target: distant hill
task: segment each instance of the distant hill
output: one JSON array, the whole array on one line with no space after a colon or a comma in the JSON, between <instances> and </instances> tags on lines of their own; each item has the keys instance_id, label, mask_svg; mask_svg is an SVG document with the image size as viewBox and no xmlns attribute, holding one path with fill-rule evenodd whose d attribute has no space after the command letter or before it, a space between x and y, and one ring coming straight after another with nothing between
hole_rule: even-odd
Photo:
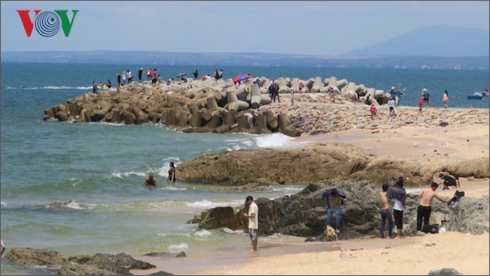
<instances>
[{"instance_id":1,"label":"distant hill","mask_svg":"<svg viewBox=\"0 0 490 276\"><path fill-rule=\"evenodd\" d=\"M350 51L341 56L418 56L441 57L474 57L489 56L489 31L475 28L468 28L445 25L439 25L427 27L419 28L407 34L396 37L387 41L383 42L367 47Z\"/></svg>"},{"instance_id":2,"label":"distant hill","mask_svg":"<svg viewBox=\"0 0 490 276\"><path fill-rule=\"evenodd\" d=\"M466 69L489 70L489 57L404 57L400 56L378 57L334 57L307 55L301 55L266 53L182 53L139 51L102 51L34 51L30 52L18 51L1 51L1 62L40 63L80 63L103 64L144 64L177 65L244 66L254 66L275 67L279 66L300 67L350 68L389 68L412 69Z\"/></svg>"}]
</instances>

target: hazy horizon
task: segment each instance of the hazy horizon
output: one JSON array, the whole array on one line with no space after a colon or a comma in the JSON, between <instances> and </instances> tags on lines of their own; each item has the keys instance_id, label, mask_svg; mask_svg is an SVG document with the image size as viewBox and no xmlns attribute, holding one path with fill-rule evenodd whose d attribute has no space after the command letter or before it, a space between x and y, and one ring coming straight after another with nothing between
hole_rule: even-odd
<instances>
[{"instance_id":1,"label":"hazy horizon","mask_svg":"<svg viewBox=\"0 0 490 276\"><path fill-rule=\"evenodd\" d=\"M489 25L489 2L474 1L442 2L403 1L399 2L341 2L337 1L311 2L190 2L184 1L170 2L27 2L1 1L1 51L146 51L180 53L258 53L337 56L352 50L373 45L413 31L422 27L438 25L448 25L469 28L477 28L488 31ZM69 10L67 14L70 21L73 15L72 10L78 10L69 37L65 37L62 30L52 37L43 37L33 30L31 37L27 37L19 15L16 10L31 10L29 18L34 19L34 10L38 9L42 11Z\"/></svg>"}]
</instances>

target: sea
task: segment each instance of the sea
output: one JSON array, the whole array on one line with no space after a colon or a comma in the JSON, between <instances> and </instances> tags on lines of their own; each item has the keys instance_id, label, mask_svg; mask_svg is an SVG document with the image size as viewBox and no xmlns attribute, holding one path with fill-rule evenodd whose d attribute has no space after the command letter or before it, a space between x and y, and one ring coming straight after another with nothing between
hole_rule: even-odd
<instances>
[{"instance_id":1,"label":"sea","mask_svg":"<svg viewBox=\"0 0 490 276\"><path fill-rule=\"evenodd\" d=\"M186 66L149 64L68 64L40 63L1 63L1 237L7 248L5 255L11 248L20 247L56 250L66 256L101 253L115 254L123 252L136 257L152 252L174 255L183 250L189 255L216 252L249 251L250 243L247 233L226 229L204 230L186 222L206 209L218 206L243 206L246 196L265 197L272 199L299 192L304 186L297 185L271 186L260 192L220 192L217 185L181 182L178 175L175 185L165 182L170 161L174 161L177 167L181 162L206 154L246 149L298 147L304 145L285 135L215 134L208 133L186 134L171 130L161 124L148 124L127 126L102 123L75 124L67 122L43 121L43 110L90 92L92 81L105 82L109 79L115 84L117 73L130 69L137 80L138 68L156 68L163 79L174 78L180 73L187 72L189 77L197 68L201 74L213 74L215 69L223 69L225 79L244 73L257 77L277 78L284 77L307 79L318 76L325 78L333 76L377 89L389 90L391 86L406 90L399 105L416 106L422 89L427 88L431 94L431 106L442 108L443 90L449 90L449 107L489 109L488 97L481 100L468 100L466 96L483 90L489 86L489 72L480 70L425 70L279 67ZM56 273L43 267L25 268L1 262L1 274L24 275ZM302 242L304 238L286 237L278 234L262 239L260 245ZM159 186L154 190L143 186L144 179L150 172L156 176ZM69 202L66 206L55 202Z\"/></svg>"}]
</instances>

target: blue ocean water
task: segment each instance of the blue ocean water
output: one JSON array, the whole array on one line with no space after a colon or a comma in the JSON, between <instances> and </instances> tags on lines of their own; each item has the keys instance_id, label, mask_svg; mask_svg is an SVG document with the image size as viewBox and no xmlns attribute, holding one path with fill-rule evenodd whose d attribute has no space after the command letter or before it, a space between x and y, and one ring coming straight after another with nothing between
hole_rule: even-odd
<instances>
[{"instance_id":1,"label":"blue ocean water","mask_svg":"<svg viewBox=\"0 0 490 276\"><path fill-rule=\"evenodd\" d=\"M232 78L239 73L276 78L281 76L305 79L318 76L325 78L332 76L379 89L387 90L392 86L407 88L400 105L415 105L423 87L430 90L434 107L442 107L442 91L449 90L450 107L463 107L488 108L488 100L467 100L466 95L482 90L489 85L488 71L439 70L414 70L322 68L251 67L173 66L148 64L134 65L1 63L1 237L8 248L17 247L45 248L59 251L65 255L124 252L136 256L151 252L203 252L220 248L231 243L240 248L248 248L249 242L245 234L226 230L197 230L197 226L185 223L203 209L223 205L241 205L248 193L228 193L215 191L216 186L178 181L174 186L165 182L169 161L179 163L203 154L248 148L294 146L290 138L281 135L215 134L185 134L169 130L163 125L124 126L107 124L77 124L43 121L43 110L90 91L93 80L106 82L108 78L116 84L115 74L130 68L135 76L139 67L156 68L165 80L183 72L191 73L197 68L201 74L212 74L215 68L223 69L225 78ZM274 198L300 191L300 186L291 185L283 187L272 187L264 192L252 193L256 197ZM1 274L34 274L42 272L1 264ZM149 190L142 185L145 176L152 171L159 182L159 189ZM52 205L56 201L76 201L63 207Z\"/></svg>"}]
</instances>

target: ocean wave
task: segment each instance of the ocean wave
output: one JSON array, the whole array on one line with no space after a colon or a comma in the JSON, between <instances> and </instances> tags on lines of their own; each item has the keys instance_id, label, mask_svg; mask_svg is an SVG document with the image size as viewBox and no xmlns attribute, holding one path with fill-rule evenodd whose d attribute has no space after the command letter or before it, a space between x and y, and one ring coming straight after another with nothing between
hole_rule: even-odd
<instances>
[{"instance_id":1,"label":"ocean wave","mask_svg":"<svg viewBox=\"0 0 490 276\"><path fill-rule=\"evenodd\" d=\"M270 191L275 192L298 192L303 190L305 188L303 187L272 187L271 186Z\"/></svg>"},{"instance_id":2,"label":"ocean wave","mask_svg":"<svg viewBox=\"0 0 490 276\"><path fill-rule=\"evenodd\" d=\"M146 173L144 172L136 172L132 171L128 172L120 172L116 170L107 178L119 178L128 177L132 175L141 176L146 176Z\"/></svg>"},{"instance_id":3,"label":"ocean wave","mask_svg":"<svg viewBox=\"0 0 490 276\"><path fill-rule=\"evenodd\" d=\"M1 206L6 206L9 204L6 202L1 201Z\"/></svg>"},{"instance_id":4,"label":"ocean wave","mask_svg":"<svg viewBox=\"0 0 490 276\"><path fill-rule=\"evenodd\" d=\"M171 250L180 250L187 249L189 247L188 244L184 243L181 243L177 245L172 245L168 246L168 249Z\"/></svg>"},{"instance_id":5,"label":"ocean wave","mask_svg":"<svg viewBox=\"0 0 490 276\"><path fill-rule=\"evenodd\" d=\"M291 147L294 138L285 135L281 133L274 133L270 135L260 136L256 138L255 137L255 142L258 147L263 148L286 148Z\"/></svg>"},{"instance_id":6,"label":"ocean wave","mask_svg":"<svg viewBox=\"0 0 490 276\"><path fill-rule=\"evenodd\" d=\"M179 188L171 186L165 186L161 188L161 190L174 191L185 191L188 189L186 188Z\"/></svg>"},{"instance_id":7,"label":"ocean wave","mask_svg":"<svg viewBox=\"0 0 490 276\"><path fill-rule=\"evenodd\" d=\"M242 229L236 230L232 230L228 228L222 228L222 231L226 233L233 234L244 234L244 231Z\"/></svg>"},{"instance_id":8,"label":"ocean wave","mask_svg":"<svg viewBox=\"0 0 490 276\"><path fill-rule=\"evenodd\" d=\"M190 233L158 233L157 236L165 237L170 236L179 236L190 237Z\"/></svg>"},{"instance_id":9,"label":"ocean wave","mask_svg":"<svg viewBox=\"0 0 490 276\"><path fill-rule=\"evenodd\" d=\"M200 230L194 233L195 236L203 238L204 237L208 237L212 235L212 233L210 231L203 229L201 230Z\"/></svg>"},{"instance_id":10,"label":"ocean wave","mask_svg":"<svg viewBox=\"0 0 490 276\"><path fill-rule=\"evenodd\" d=\"M189 207L196 208L212 208L222 206L234 206L243 204L243 201L241 200L236 200L232 202L212 202L205 199L203 199L203 200L190 203L189 202L185 204Z\"/></svg>"}]
</instances>

